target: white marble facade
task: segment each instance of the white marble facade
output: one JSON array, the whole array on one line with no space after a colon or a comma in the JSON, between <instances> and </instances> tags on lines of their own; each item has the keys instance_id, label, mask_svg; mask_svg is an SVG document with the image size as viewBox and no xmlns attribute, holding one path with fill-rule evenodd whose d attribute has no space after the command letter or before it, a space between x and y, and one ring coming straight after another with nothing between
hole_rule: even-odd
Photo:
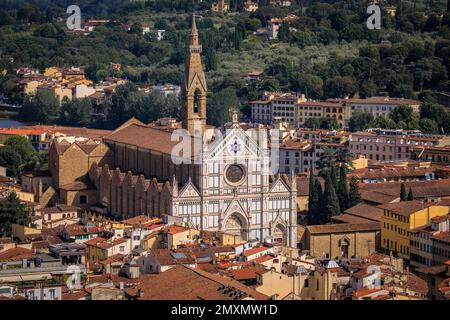
<instances>
[{"instance_id":1,"label":"white marble facade","mask_svg":"<svg viewBox=\"0 0 450 320\"><path fill-rule=\"evenodd\" d=\"M182 189L172 193L172 215L177 217L193 227L210 231L221 231L232 234L238 235L245 240L269 240L286 245L296 247L296 231L297 223L296 200L296 186L295 179L277 176L270 184L269 152L266 143L259 144L235 123L222 137L207 145L199 156L201 169L198 189L190 180Z\"/></svg>"}]
</instances>

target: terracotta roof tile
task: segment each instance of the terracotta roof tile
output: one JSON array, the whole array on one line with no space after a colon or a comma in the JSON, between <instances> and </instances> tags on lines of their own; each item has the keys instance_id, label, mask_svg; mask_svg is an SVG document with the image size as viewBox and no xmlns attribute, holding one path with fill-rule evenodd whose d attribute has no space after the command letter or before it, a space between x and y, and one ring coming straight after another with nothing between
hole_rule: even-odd
<instances>
[{"instance_id":1,"label":"terracotta roof tile","mask_svg":"<svg viewBox=\"0 0 450 320\"><path fill-rule=\"evenodd\" d=\"M380 222L369 222L367 223L363 223L353 224L349 223L339 224L332 224L322 225L308 226L306 227L309 233L312 234L336 233L356 232L369 231L375 231L380 230Z\"/></svg>"},{"instance_id":2,"label":"terracotta roof tile","mask_svg":"<svg viewBox=\"0 0 450 320\"><path fill-rule=\"evenodd\" d=\"M400 215L407 216L411 215L411 214L429 207L434 206L440 206L439 201L438 203L432 202L426 202L415 200L411 201L405 201L394 203L383 204L378 206L378 208L388 210Z\"/></svg>"},{"instance_id":3,"label":"terracotta roof tile","mask_svg":"<svg viewBox=\"0 0 450 320\"><path fill-rule=\"evenodd\" d=\"M244 251L243 254L243 255L247 257L258 253L263 252L269 249L270 248L266 247L262 246L264 247L258 247L249 249Z\"/></svg>"},{"instance_id":4,"label":"terracotta roof tile","mask_svg":"<svg viewBox=\"0 0 450 320\"><path fill-rule=\"evenodd\" d=\"M0 261L3 262L21 261L23 259L31 259L33 256L33 252L30 250L20 247L16 247L18 248L13 248L0 253Z\"/></svg>"},{"instance_id":5,"label":"terracotta roof tile","mask_svg":"<svg viewBox=\"0 0 450 320\"><path fill-rule=\"evenodd\" d=\"M374 206L363 203L361 203L357 205L347 209L344 213L354 216L355 216L375 221L381 221L381 217L383 212L383 210Z\"/></svg>"},{"instance_id":6,"label":"terracotta roof tile","mask_svg":"<svg viewBox=\"0 0 450 320\"><path fill-rule=\"evenodd\" d=\"M140 282L131 293L136 294L140 289L142 294L141 300L235 300L240 298L249 297L259 300L267 300L269 297L250 288L231 278L212 274L204 271L183 266L177 266L169 270L154 276L147 276L141 277Z\"/></svg>"},{"instance_id":7,"label":"terracotta roof tile","mask_svg":"<svg viewBox=\"0 0 450 320\"><path fill-rule=\"evenodd\" d=\"M257 273L263 270L265 270L265 268L261 266L254 266L256 267L245 268L233 270L228 271L234 279L239 281L252 279L256 279L257 275Z\"/></svg>"},{"instance_id":8,"label":"terracotta roof tile","mask_svg":"<svg viewBox=\"0 0 450 320\"><path fill-rule=\"evenodd\" d=\"M434 240L448 244L450 244L450 231L443 231L445 232L440 232L436 234L434 234L431 238Z\"/></svg>"},{"instance_id":9,"label":"terracotta roof tile","mask_svg":"<svg viewBox=\"0 0 450 320\"><path fill-rule=\"evenodd\" d=\"M137 124L131 124L119 130L117 130L110 135L105 137L105 141L109 141L114 142L137 146L142 149L145 149L158 151L164 154L171 154L175 146L180 143L177 141L171 141L172 133L165 131L153 128L149 126ZM196 150L199 148L194 148L191 150Z\"/></svg>"}]
</instances>

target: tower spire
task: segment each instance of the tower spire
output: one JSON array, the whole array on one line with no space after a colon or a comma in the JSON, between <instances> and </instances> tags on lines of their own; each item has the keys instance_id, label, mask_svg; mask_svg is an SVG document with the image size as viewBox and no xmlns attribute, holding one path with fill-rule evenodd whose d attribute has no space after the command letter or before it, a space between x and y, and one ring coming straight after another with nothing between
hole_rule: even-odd
<instances>
[{"instance_id":1,"label":"tower spire","mask_svg":"<svg viewBox=\"0 0 450 320\"><path fill-rule=\"evenodd\" d=\"M185 67L184 83L182 87L183 106L182 113L182 120L183 128L189 131L191 135L201 135L204 133L206 126L206 98L207 90L205 77L202 65L201 56L202 47L200 44L198 32L195 19L195 14L193 14L191 30L189 36L189 42L187 59Z\"/></svg>"},{"instance_id":2,"label":"tower spire","mask_svg":"<svg viewBox=\"0 0 450 320\"><path fill-rule=\"evenodd\" d=\"M192 16L191 34L198 34L196 23L195 16L195 12Z\"/></svg>"}]
</instances>

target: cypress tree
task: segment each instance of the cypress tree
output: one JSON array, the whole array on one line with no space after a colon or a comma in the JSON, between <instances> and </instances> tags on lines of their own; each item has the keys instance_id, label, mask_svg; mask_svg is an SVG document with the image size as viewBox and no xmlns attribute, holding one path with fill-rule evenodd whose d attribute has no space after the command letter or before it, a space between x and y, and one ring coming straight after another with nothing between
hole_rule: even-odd
<instances>
[{"instance_id":1,"label":"cypress tree","mask_svg":"<svg viewBox=\"0 0 450 320\"><path fill-rule=\"evenodd\" d=\"M308 223L310 224L314 224L315 222L317 211L317 202L316 202L318 197L317 192L317 190L315 186L315 180L312 166L310 170L309 183L308 206Z\"/></svg>"},{"instance_id":2,"label":"cypress tree","mask_svg":"<svg viewBox=\"0 0 450 320\"><path fill-rule=\"evenodd\" d=\"M316 178L314 182L314 185L316 198L314 199L315 203L315 216L314 218L315 222L319 224L325 221L326 221L326 216L324 212L323 201L323 192L322 187L319 180Z\"/></svg>"},{"instance_id":3,"label":"cypress tree","mask_svg":"<svg viewBox=\"0 0 450 320\"><path fill-rule=\"evenodd\" d=\"M338 186L337 193L339 199L340 207L341 210L344 211L349 208L349 192L347 178L347 170L345 166L346 165L341 165L339 171L339 182Z\"/></svg>"},{"instance_id":4,"label":"cypress tree","mask_svg":"<svg viewBox=\"0 0 450 320\"><path fill-rule=\"evenodd\" d=\"M404 183L401 183L400 194L400 201L405 201L407 200L407 196L406 189Z\"/></svg>"},{"instance_id":5,"label":"cypress tree","mask_svg":"<svg viewBox=\"0 0 450 320\"><path fill-rule=\"evenodd\" d=\"M339 200L337 196L336 191L333 184L332 179L330 174L327 174L327 176L325 182L325 189L323 198L324 212L325 213L327 218L327 222L330 221L331 217L337 215L341 213L339 205Z\"/></svg>"},{"instance_id":6,"label":"cypress tree","mask_svg":"<svg viewBox=\"0 0 450 320\"><path fill-rule=\"evenodd\" d=\"M315 189L314 186L314 179L313 168L311 167L309 174L309 184L308 203L308 211L310 212L313 208L313 202Z\"/></svg>"},{"instance_id":7,"label":"cypress tree","mask_svg":"<svg viewBox=\"0 0 450 320\"><path fill-rule=\"evenodd\" d=\"M407 200L408 201L410 201L414 200L413 191L412 193L412 188L410 188L408 193Z\"/></svg>"},{"instance_id":8,"label":"cypress tree","mask_svg":"<svg viewBox=\"0 0 450 320\"><path fill-rule=\"evenodd\" d=\"M337 177L338 173L336 169L336 164L333 164L330 169L331 180L333 184L334 189L337 190L338 188L338 181Z\"/></svg>"},{"instance_id":9,"label":"cypress tree","mask_svg":"<svg viewBox=\"0 0 450 320\"><path fill-rule=\"evenodd\" d=\"M353 176L350 182L349 201L349 207L352 207L362 202L360 191L359 192L358 180Z\"/></svg>"}]
</instances>

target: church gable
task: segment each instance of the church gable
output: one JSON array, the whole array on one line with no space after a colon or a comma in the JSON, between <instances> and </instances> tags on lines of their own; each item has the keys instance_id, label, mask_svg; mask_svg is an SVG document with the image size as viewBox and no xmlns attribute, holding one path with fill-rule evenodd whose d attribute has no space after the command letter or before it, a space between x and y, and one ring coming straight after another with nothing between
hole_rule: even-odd
<instances>
[{"instance_id":1,"label":"church gable","mask_svg":"<svg viewBox=\"0 0 450 320\"><path fill-rule=\"evenodd\" d=\"M237 213L241 213L245 218L247 215L244 209L241 204L238 200L233 200L229 205L225 211L224 214L225 218L226 217L230 214Z\"/></svg>"},{"instance_id":2,"label":"church gable","mask_svg":"<svg viewBox=\"0 0 450 320\"><path fill-rule=\"evenodd\" d=\"M273 185L269 192L274 193L289 192L289 188L287 186L281 178L278 178L276 182Z\"/></svg>"},{"instance_id":3,"label":"church gable","mask_svg":"<svg viewBox=\"0 0 450 320\"><path fill-rule=\"evenodd\" d=\"M183 188L179 193L179 197L200 197L200 194L196 187L195 187L191 181L190 179L189 181Z\"/></svg>"},{"instance_id":4,"label":"church gable","mask_svg":"<svg viewBox=\"0 0 450 320\"><path fill-rule=\"evenodd\" d=\"M259 157L262 153L260 148L256 142L250 137L240 128L234 128L226 132L222 139L217 140L213 145L211 145L206 158L219 158L242 157L250 158L255 157Z\"/></svg>"}]
</instances>

